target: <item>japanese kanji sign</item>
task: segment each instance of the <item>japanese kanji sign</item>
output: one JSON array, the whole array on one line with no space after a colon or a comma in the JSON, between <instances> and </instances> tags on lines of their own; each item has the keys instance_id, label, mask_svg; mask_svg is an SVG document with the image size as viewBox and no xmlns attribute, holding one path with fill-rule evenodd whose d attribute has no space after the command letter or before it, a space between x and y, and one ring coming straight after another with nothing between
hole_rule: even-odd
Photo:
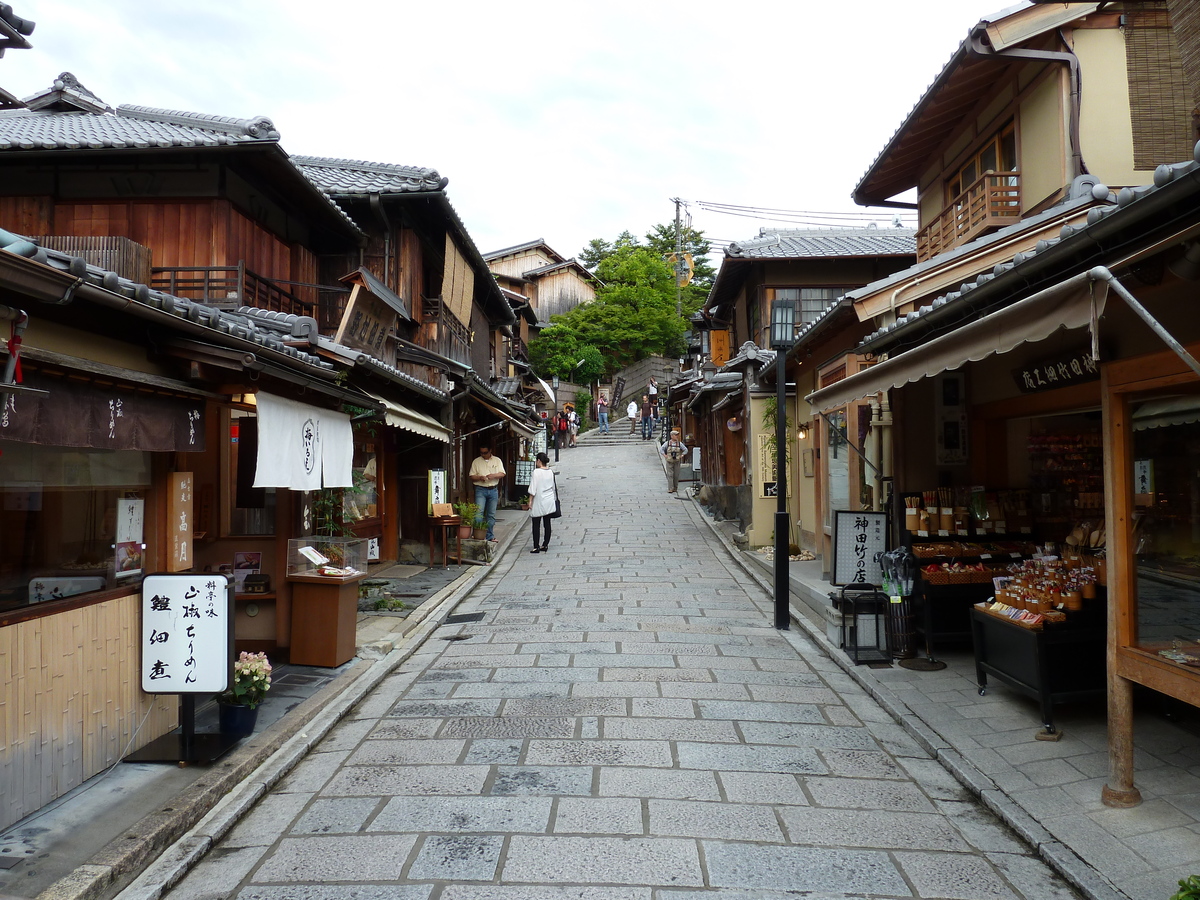
<instances>
[{"instance_id":1,"label":"japanese kanji sign","mask_svg":"<svg viewBox=\"0 0 1200 900\"><path fill-rule=\"evenodd\" d=\"M833 544L834 564L831 572L830 583L836 585L860 584L881 585L883 578L882 567L877 557L880 553L887 550L886 531L886 512L841 510L834 512Z\"/></svg>"},{"instance_id":2,"label":"japanese kanji sign","mask_svg":"<svg viewBox=\"0 0 1200 900\"><path fill-rule=\"evenodd\" d=\"M226 689L230 667L228 578L222 574L199 573L175 575L148 575L142 584L141 688L148 693L216 693Z\"/></svg>"},{"instance_id":3,"label":"japanese kanji sign","mask_svg":"<svg viewBox=\"0 0 1200 900\"><path fill-rule=\"evenodd\" d=\"M192 554L193 534L192 513L193 491L193 474L189 472L173 472L169 477L170 488L168 496L168 533L170 537L170 556L167 563L169 571L176 572L191 568L193 564Z\"/></svg>"}]
</instances>

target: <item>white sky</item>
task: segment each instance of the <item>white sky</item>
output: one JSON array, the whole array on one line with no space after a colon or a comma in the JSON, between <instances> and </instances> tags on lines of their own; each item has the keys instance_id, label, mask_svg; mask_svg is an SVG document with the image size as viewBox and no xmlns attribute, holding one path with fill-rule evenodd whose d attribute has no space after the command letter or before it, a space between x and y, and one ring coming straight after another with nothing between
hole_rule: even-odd
<instances>
[{"instance_id":1,"label":"white sky","mask_svg":"<svg viewBox=\"0 0 1200 900\"><path fill-rule=\"evenodd\" d=\"M589 2L342 0L220 0L203 4L178 0L9 0L17 15L36 21L32 50L8 51L0 62L0 85L21 98L45 87L67 70L109 105L133 104L237 117L267 115L277 125L286 152L432 167L449 179L447 194L483 253L541 237L563 255L575 256L591 237L611 239L626 228L637 235L674 218L673 196L691 201L692 224L717 241L746 239L770 222L701 210L696 201L790 210L864 212L849 199L854 186L975 22L1014 0L893 0L678 3L657 0ZM880 225L891 224L892 211L871 210Z\"/></svg>"}]
</instances>

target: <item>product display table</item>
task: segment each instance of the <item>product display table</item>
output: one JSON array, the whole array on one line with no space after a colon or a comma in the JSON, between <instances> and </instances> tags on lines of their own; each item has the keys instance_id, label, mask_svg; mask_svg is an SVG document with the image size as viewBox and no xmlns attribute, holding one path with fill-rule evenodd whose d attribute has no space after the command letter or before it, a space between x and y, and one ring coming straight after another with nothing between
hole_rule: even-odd
<instances>
[{"instance_id":1,"label":"product display table","mask_svg":"<svg viewBox=\"0 0 1200 900\"><path fill-rule=\"evenodd\" d=\"M430 566L434 566L434 558L435 537L440 530L442 537L442 566L446 569L450 537L452 533L456 542L456 549L455 560L457 565L462 565L461 538L458 534L458 527L462 522L462 517L457 515L449 516L429 516L429 534Z\"/></svg>"},{"instance_id":2,"label":"product display table","mask_svg":"<svg viewBox=\"0 0 1200 900\"><path fill-rule=\"evenodd\" d=\"M351 576L335 577L312 575L289 575L286 580L292 584L292 614L290 663L326 667L337 667L355 656L359 583L367 573L359 573Z\"/></svg>"},{"instance_id":3,"label":"product display table","mask_svg":"<svg viewBox=\"0 0 1200 900\"><path fill-rule=\"evenodd\" d=\"M1102 695L1105 689L1105 626L1102 606L1091 600L1095 608L1074 615L1067 623L1046 623L1035 630L988 612L978 606L971 609L971 621L979 695L985 694L989 673L1006 685L1039 701L1046 735L1055 735L1052 708L1054 703Z\"/></svg>"}]
</instances>

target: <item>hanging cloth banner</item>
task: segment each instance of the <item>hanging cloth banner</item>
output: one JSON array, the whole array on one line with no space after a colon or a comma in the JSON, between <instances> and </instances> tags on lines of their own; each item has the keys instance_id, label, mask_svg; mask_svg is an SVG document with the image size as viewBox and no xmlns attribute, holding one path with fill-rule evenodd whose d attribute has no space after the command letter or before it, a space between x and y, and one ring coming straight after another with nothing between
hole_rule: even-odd
<instances>
[{"instance_id":1,"label":"hanging cloth banner","mask_svg":"<svg viewBox=\"0 0 1200 900\"><path fill-rule=\"evenodd\" d=\"M259 439L256 472L253 488L272 487L303 491L309 491L332 487L352 487L353 430L348 415L331 410L323 409L263 392L256 394Z\"/></svg>"}]
</instances>

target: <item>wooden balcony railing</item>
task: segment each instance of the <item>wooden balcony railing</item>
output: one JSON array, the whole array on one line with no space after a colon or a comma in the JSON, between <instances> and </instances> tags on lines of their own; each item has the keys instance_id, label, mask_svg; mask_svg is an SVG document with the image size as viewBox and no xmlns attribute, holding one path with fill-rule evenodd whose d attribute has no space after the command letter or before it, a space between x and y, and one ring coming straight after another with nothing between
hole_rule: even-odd
<instances>
[{"instance_id":1,"label":"wooden balcony railing","mask_svg":"<svg viewBox=\"0 0 1200 900\"><path fill-rule=\"evenodd\" d=\"M989 173L982 176L951 202L944 211L917 234L917 262L923 261L967 242L991 230L1018 221L1021 215L1021 198L1019 176L1016 172Z\"/></svg>"},{"instance_id":2,"label":"wooden balcony railing","mask_svg":"<svg viewBox=\"0 0 1200 900\"><path fill-rule=\"evenodd\" d=\"M313 316L314 303L300 297L276 283L247 269L243 261L236 266L214 267L153 267L150 286L176 296L194 300L226 310L233 310L240 306L249 306L303 316Z\"/></svg>"},{"instance_id":3,"label":"wooden balcony railing","mask_svg":"<svg viewBox=\"0 0 1200 900\"><path fill-rule=\"evenodd\" d=\"M466 365L471 365L471 337L469 329L447 308L440 297L422 297L422 321L420 331L423 338L420 343L427 348Z\"/></svg>"}]
</instances>

